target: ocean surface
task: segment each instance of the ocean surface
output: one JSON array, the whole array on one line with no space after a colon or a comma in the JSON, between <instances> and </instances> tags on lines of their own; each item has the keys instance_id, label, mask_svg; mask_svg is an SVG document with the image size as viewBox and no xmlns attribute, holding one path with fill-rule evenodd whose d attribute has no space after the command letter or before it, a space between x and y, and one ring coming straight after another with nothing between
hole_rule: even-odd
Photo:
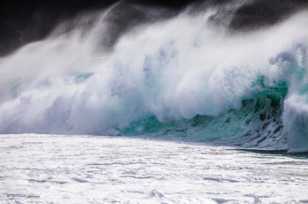
<instances>
[{"instance_id":1,"label":"ocean surface","mask_svg":"<svg viewBox=\"0 0 308 204\"><path fill-rule=\"evenodd\" d=\"M202 144L171 141L153 140L141 138L115 137L73 136L23 134L21 135L1 135L0 140L0 203L6 204L29 203L39 204L44 203L72 203L76 204L91 203L165 203L189 204L197 203L308 203L308 157L243 151L223 146L210 146Z\"/></svg>"},{"instance_id":2,"label":"ocean surface","mask_svg":"<svg viewBox=\"0 0 308 204\"><path fill-rule=\"evenodd\" d=\"M217 4L213 2L197 8L192 5L176 13L158 8L153 8L121 1L96 12L82 13L74 18L61 21L45 39L28 43L8 55L0 57L0 204L34 204L141 203L177 203L308 203L308 159L305 155L308 149L308 10L293 1L273 1L278 10L265 6L264 1L232 0ZM246 26L245 19L252 20L254 15L256 21L248 30L235 28L233 22ZM262 15L273 10L273 16L267 19ZM257 4L251 7L251 1ZM290 12L284 13L284 8Z\"/></svg>"},{"instance_id":3,"label":"ocean surface","mask_svg":"<svg viewBox=\"0 0 308 204\"><path fill-rule=\"evenodd\" d=\"M78 18L62 23L45 39L27 44L10 55L0 57L0 134L18 134L27 133L77 135L143 136L166 139L175 138L179 140L210 143L214 141L224 145L267 150L286 151L293 153L308 152L308 144L308 14L307 10L301 10L271 26L245 32L232 32L226 24L224 14L228 16L246 3L239 1L238 5L234 3L208 8L193 15L189 9L171 18L141 25L122 35L114 44L112 48L104 46L104 42L110 41L114 27L118 26L111 16L119 15L114 9L118 4L100 12L82 15Z\"/></svg>"}]
</instances>

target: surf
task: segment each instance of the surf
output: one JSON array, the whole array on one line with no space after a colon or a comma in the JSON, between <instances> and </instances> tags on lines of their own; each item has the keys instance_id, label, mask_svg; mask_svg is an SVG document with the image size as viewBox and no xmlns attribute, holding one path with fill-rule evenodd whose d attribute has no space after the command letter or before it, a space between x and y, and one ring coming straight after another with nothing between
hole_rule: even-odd
<instances>
[{"instance_id":1,"label":"surf","mask_svg":"<svg viewBox=\"0 0 308 204\"><path fill-rule=\"evenodd\" d=\"M244 32L233 32L225 25L231 22L216 20L222 10L216 7L212 7L192 15L189 9L173 17L155 22L141 24L128 31L117 39L112 47L105 47L103 43L109 40L112 23L108 20L112 9L108 9L97 14L83 16L76 20L72 29L69 24L62 24L46 39L28 44L10 55L0 59L0 133L30 133L117 135L138 135L165 138L175 138L193 141L212 142L251 148L279 150L283 149L292 152L308 151L307 122L307 92L308 44L308 11L301 11L275 25L262 29Z\"/></svg>"}]
</instances>

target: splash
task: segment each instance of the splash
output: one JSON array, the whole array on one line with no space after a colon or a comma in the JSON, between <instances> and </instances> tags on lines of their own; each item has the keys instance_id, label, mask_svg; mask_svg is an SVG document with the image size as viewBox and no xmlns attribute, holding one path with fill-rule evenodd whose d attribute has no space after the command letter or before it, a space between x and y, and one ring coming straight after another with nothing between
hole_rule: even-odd
<instances>
[{"instance_id":1,"label":"splash","mask_svg":"<svg viewBox=\"0 0 308 204\"><path fill-rule=\"evenodd\" d=\"M274 26L259 31L240 33L230 33L226 27L212 22L213 15L217 14L217 10L213 8L197 15L191 15L185 12L171 19L137 27L121 37L110 51L101 46L102 39L107 38L111 23L106 21L107 11L95 19L92 26L80 26L67 33L56 32L47 39L27 45L11 55L0 60L0 133L23 133L27 132L44 133L89 134L134 134L182 137L210 141L222 141L243 146L279 149L287 149L292 152L308 150L307 123L307 72L308 20L307 12L301 12Z\"/></svg>"}]
</instances>

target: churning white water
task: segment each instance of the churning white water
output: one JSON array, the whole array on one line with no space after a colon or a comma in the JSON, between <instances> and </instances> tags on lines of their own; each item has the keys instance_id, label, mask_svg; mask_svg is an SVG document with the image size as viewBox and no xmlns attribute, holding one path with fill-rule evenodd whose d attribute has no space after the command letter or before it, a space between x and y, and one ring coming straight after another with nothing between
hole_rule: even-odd
<instances>
[{"instance_id":1,"label":"churning white water","mask_svg":"<svg viewBox=\"0 0 308 204\"><path fill-rule=\"evenodd\" d=\"M225 27L210 20L216 9L210 9L202 14L191 16L185 13L166 21L138 27L121 37L112 50L106 51L99 43L108 36L109 23L105 20L109 10L98 17L92 26L85 26L81 23L68 33L60 32L66 24L60 26L57 31L47 39L27 45L11 55L0 60L0 133L11 133L37 132L46 133L74 133L117 134L117 130L128 126L132 122L153 114L162 122L172 120L189 119L197 115L217 116L231 109L240 109L242 100L257 91L251 86L258 76L265 76L268 85L280 80L288 81L289 91L285 104L285 118L294 118L290 120L283 120L291 142L294 134L293 125L297 127L299 122L305 127L307 123L298 117L306 117L305 109L307 100L307 95L304 88L306 84L308 29L307 11L301 12L274 26L257 31L242 33L230 33ZM83 17L82 22L91 17ZM295 150L297 145L291 145ZM294 97L302 100L293 100Z\"/></svg>"},{"instance_id":2,"label":"churning white water","mask_svg":"<svg viewBox=\"0 0 308 204\"><path fill-rule=\"evenodd\" d=\"M112 22L108 21L112 8L98 15L84 16L76 20L74 29L66 29L67 24L60 25L51 36L43 40L26 45L9 56L0 59L0 134L0 185L0 202L7 203L284 203L308 203L307 189L308 185L307 159L276 154L249 153L230 149L232 145L243 148L282 150L286 152L308 152L308 26L308 11L302 11L272 26L248 32L231 32L225 25L228 21L220 22L212 18L217 12L215 7L194 15L189 12L185 12L171 19L135 27L120 37L113 47L106 48L104 44L110 37ZM157 137L166 141L109 137L98 137L76 136L76 134L107 135L134 135L138 134L144 137ZM228 147L209 146L202 144L182 143L194 137L199 141L217 140ZM35 135L27 133L42 133L51 135ZM71 136L55 136L51 134L65 134ZM172 138L179 142L166 142Z\"/></svg>"},{"instance_id":3,"label":"churning white water","mask_svg":"<svg viewBox=\"0 0 308 204\"><path fill-rule=\"evenodd\" d=\"M93 203L132 203L169 203L184 204L201 203L306 203L308 199L308 159L278 155L242 152L223 147L215 147L206 145L136 139L107 137L67 136L27 135L7 135L0 138L0 197L1 203L72 203L76 204Z\"/></svg>"}]
</instances>

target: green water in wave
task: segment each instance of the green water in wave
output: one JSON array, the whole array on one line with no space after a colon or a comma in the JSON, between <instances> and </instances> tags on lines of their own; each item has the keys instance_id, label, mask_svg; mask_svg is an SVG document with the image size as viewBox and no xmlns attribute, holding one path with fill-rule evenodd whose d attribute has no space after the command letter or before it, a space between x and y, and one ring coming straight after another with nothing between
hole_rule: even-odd
<instances>
[{"instance_id":1,"label":"green water in wave","mask_svg":"<svg viewBox=\"0 0 308 204\"><path fill-rule=\"evenodd\" d=\"M122 135L148 135L160 137L174 137L187 139L195 141L211 141L223 138L229 138L240 137L247 134L253 134L250 132L261 132L265 130L270 123L277 123L276 128L272 130L272 134L278 134L278 132L282 130L282 125L280 117L282 112L283 101L287 94L288 90L288 84L284 81L275 82L270 85L267 84L265 77L261 76L252 84L253 93L243 99L241 108L237 109L231 109L224 113L214 117L213 116L197 115L190 119L185 119L160 122L155 116L150 115L139 120L133 122L127 127L121 130Z\"/></svg>"}]
</instances>

